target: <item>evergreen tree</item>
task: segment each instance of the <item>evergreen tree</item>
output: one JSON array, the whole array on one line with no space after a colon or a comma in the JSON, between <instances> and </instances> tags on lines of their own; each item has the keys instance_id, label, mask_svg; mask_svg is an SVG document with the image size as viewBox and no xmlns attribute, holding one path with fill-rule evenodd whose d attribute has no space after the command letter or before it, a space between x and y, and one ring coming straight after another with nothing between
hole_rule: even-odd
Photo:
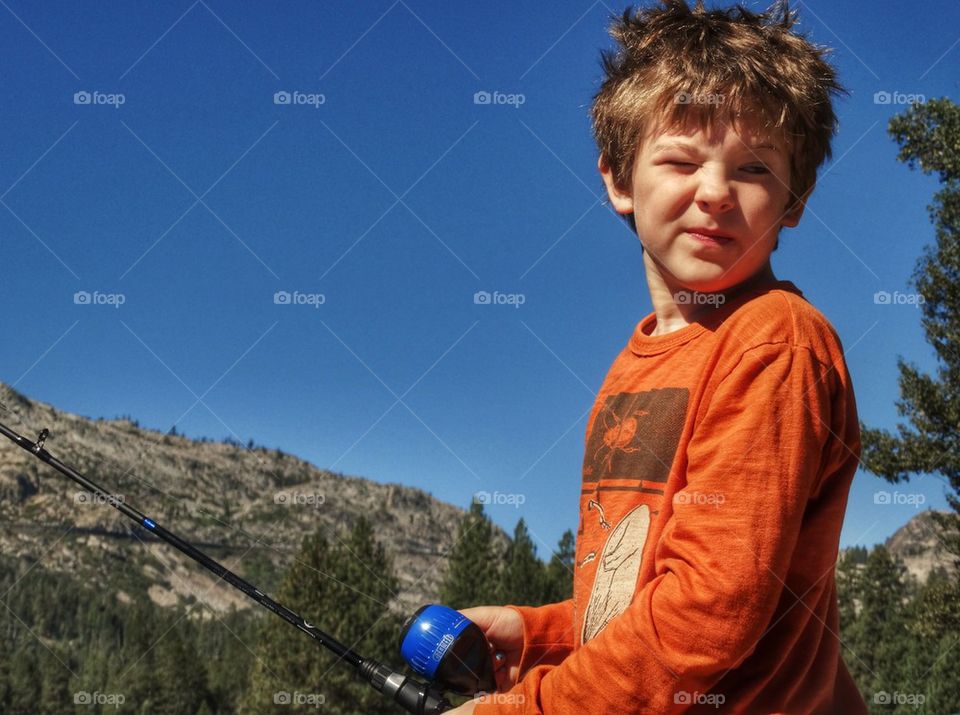
<instances>
[{"instance_id":1,"label":"evergreen tree","mask_svg":"<svg viewBox=\"0 0 960 715\"><path fill-rule=\"evenodd\" d=\"M394 662L402 619L389 609L398 588L391 565L382 547L375 541L370 523L361 518L346 539L330 545L319 531L305 539L299 554L279 591L279 600L311 621L325 626L343 643L368 657L387 662ZM249 692L243 702L243 712L258 713L275 711L278 703L286 703L282 713L316 713L319 704L323 712L346 715L356 713L396 713L396 706L358 679L350 666L341 663L330 653L280 619L271 617L263 623Z\"/></svg>"},{"instance_id":2,"label":"evergreen tree","mask_svg":"<svg viewBox=\"0 0 960 715\"><path fill-rule=\"evenodd\" d=\"M913 599L905 609L908 631L908 635L905 646L904 659L900 666L900 677L895 690L891 688L895 694L899 694L898 700L885 708L881 712L931 712L927 709L918 709L917 698L926 699L930 673L933 666L939 646L939 638L926 636L917 630L919 612L917 599Z\"/></svg>"},{"instance_id":3,"label":"evergreen tree","mask_svg":"<svg viewBox=\"0 0 960 715\"><path fill-rule=\"evenodd\" d=\"M38 663L38 668L40 676L40 696L38 712L56 715L63 712L71 706L73 702L72 692L69 687L71 673L66 666L67 655L58 647L56 654L49 650L41 648L39 652Z\"/></svg>"},{"instance_id":4,"label":"evergreen tree","mask_svg":"<svg viewBox=\"0 0 960 715\"><path fill-rule=\"evenodd\" d=\"M571 598L573 589L573 568L575 556L575 538L572 530L568 530L563 533L558 544L557 550L553 555L546 571L546 584L544 599L546 603L555 603Z\"/></svg>"},{"instance_id":5,"label":"evergreen tree","mask_svg":"<svg viewBox=\"0 0 960 715\"><path fill-rule=\"evenodd\" d=\"M153 696L150 703L149 712L153 715L181 715L185 713L194 714L206 698L206 675L204 665L196 656L196 645L192 637L194 627L188 622L182 620L172 625L168 626L153 650Z\"/></svg>"},{"instance_id":6,"label":"evergreen tree","mask_svg":"<svg viewBox=\"0 0 960 715\"><path fill-rule=\"evenodd\" d=\"M899 560L894 560L884 546L876 546L869 556L859 579L855 597L859 605L859 613L847 633L846 645L851 652L845 654L845 661L865 696L872 712L890 712L884 702L876 703L874 695L896 692L903 679L902 667L908 648L909 633L906 611L906 586L903 580L905 568Z\"/></svg>"},{"instance_id":7,"label":"evergreen tree","mask_svg":"<svg viewBox=\"0 0 960 715\"><path fill-rule=\"evenodd\" d=\"M211 638L209 628L200 628L196 620L185 617L182 607L166 609L154 605L143 591L128 606L117 601L112 583L83 584L73 574L48 572L38 565L12 589L14 579L23 575L23 565L0 555L0 593L8 592L4 601L17 618L0 620L0 634L6 646L0 650L0 713L40 715L67 713L184 713L188 715L203 711L205 704L209 713L235 713L237 696L245 688L251 655L232 634L228 640ZM125 701L119 708L76 703L73 698L78 694L122 695ZM247 611L230 622L231 629L247 642L253 643L253 616ZM209 692L205 663L231 671L230 675L218 672L218 693Z\"/></svg>"},{"instance_id":8,"label":"evergreen tree","mask_svg":"<svg viewBox=\"0 0 960 715\"><path fill-rule=\"evenodd\" d=\"M121 637L123 645L112 666L109 680L97 669L84 669L82 683L78 690L89 692L97 691L123 694L126 702L135 713L151 708L158 691L170 684L162 685L156 681L154 662L156 641L163 636L161 617L156 606L148 600L137 600L126 609L123 629Z\"/></svg>"},{"instance_id":9,"label":"evergreen tree","mask_svg":"<svg viewBox=\"0 0 960 715\"><path fill-rule=\"evenodd\" d=\"M848 647L852 645L854 626L857 619L859 606L858 597L862 588L861 565L858 561L858 553L848 550L840 556L837 564L835 579L837 590L839 610L840 640L843 645ZM848 663L858 656L853 652L849 652L845 650L843 654L844 660Z\"/></svg>"},{"instance_id":10,"label":"evergreen tree","mask_svg":"<svg viewBox=\"0 0 960 715\"><path fill-rule=\"evenodd\" d=\"M545 567L537 557L535 547L522 517L516 525L513 538L507 547L500 579L499 597L498 602L503 604L520 605L543 605L546 586Z\"/></svg>"},{"instance_id":11,"label":"evergreen tree","mask_svg":"<svg viewBox=\"0 0 960 715\"><path fill-rule=\"evenodd\" d=\"M955 635L931 624L928 615L931 609L930 601L939 597L943 587L949 584L951 578L940 568L932 572L922 590L909 606L910 626L910 638L899 691L911 695L921 694L924 698L924 712L957 712L960 708L960 665L954 652L957 641ZM907 702L898 707L897 712L916 712L918 708Z\"/></svg>"},{"instance_id":12,"label":"evergreen tree","mask_svg":"<svg viewBox=\"0 0 960 715\"><path fill-rule=\"evenodd\" d=\"M12 695L10 675L10 669L9 650L5 648L0 649L0 712L10 712Z\"/></svg>"},{"instance_id":13,"label":"evergreen tree","mask_svg":"<svg viewBox=\"0 0 960 715\"><path fill-rule=\"evenodd\" d=\"M198 657L206 664L207 674L208 703L210 712L235 713L239 703L248 688L251 671L254 659L250 649L256 642L259 617L268 615L252 610L238 612L232 611L219 619L202 623L198 635Z\"/></svg>"},{"instance_id":14,"label":"evergreen tree","mask_svg":"<svg viewBox=\"0 0 960 715\"><path fill-rule=\"evenodd\" d=\"M938 363L935 377L898 358L900 399L896 403L898 415L910 423L897 425L897 435L861 424L864 468L893 483L909 480L916 473L944 474L951 489L946 495L952 511L944 515L935 514L941 542L960 564L960 381L960 107L945 98L914 105L890 121L888 130L900 147L898 159L926 174L935 173L942 185L929 209L935 232L935 245L925 247L911 280L922 298L920 319L926 339L934 349ZM956 643L960 635L960 571L946 580L936 579L924 589L913 611L915 632L921 634L908 656L908 669L915 688L921 687L915 680L925 678L928 697L927 712L952 712L960 708L960 687L943 669L946 663L955 662L956 654L942 648L942 643Z\"/></svg>"},{"instance_id":15,"label":"evergreen tree","mask_svg":"<svg viewBox=\"0 0 960 715\"><path fill-rule=\"evenodd\" d=\"M10 671L11 693L9 712L14 715L29 715L36 712L36 706L40 698L38 671L36 660L35 647L21 639L19 645L14 651Z\"/></svg>"},{"instance_id":16,"label":"evergreen tree","mask_svg":"<svg viewBox=\"0 0 960 715\"><path fill-rule=\"evenodd\" d=\"M448 570L440 592L440 599L443 604L456 609L497 603L498 595L498 559L493 541L493 526L484 512L483 505L475 502L465 514L460 523L455 541L448 560Z\"/></svg>"},{"instance_id":17,"label":"evergreen tree","mask_svg":"<svg viewBox=\"0 0 960 715\"><path fill-rule=\"evenodd\" d=\"M893 483L907 480L914 473L939 473L946 476L952 491L946 495L953 512L945 516L937 515L944 544L950 553L960 560L960 412L960 107L945 98L916 104L890 121L889 131L901 147L898 159L925 173L936 173L943 188L934 195L934 204L928 208L935 226L936 243L934 247L927 246L913 273L912 281L922 299L921 323L927 340L935 350L939 364L935 378L898 359L900 399L896 402L898 414L908 419L911 427L898 424L898 436L862 425L863 467ZM955 620L957 602L960 598L960 585L955 580L951 589L944 592L944 612L928 613L926 618L960 634L960 622Z\"/></svg>"},{"instance_id":18,"label":"evergreen tree","mask_svg":"<svg viewBox=\"0 0 960 715\"><path fill-rule=\"evenodd\" d=\"M955 634L945 634L937 641L932 665L925 674L925 694L924 711L934 713L955 713L960 711L960 653Z\"/></svg>"}]
</instances>

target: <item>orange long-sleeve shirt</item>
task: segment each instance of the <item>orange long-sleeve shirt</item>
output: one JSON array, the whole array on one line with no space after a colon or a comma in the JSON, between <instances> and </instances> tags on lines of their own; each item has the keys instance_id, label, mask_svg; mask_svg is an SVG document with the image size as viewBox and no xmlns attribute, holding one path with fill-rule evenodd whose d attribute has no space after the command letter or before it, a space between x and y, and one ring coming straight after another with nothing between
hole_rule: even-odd
<instances>
[{"instance_id":1,"label":"orange long-sleeve shirt","mask_svg":"<svg viewBox=\"0 0 960 715\"><path fill-rule=\"evenodd\" d=\"M597 397L587 426L572 600L539 608L520 607L525 637L520 682L494 704L478 704L475 715L498 713L576 714L709 712L738 713L867 713L866 706L843 661L840 648L834 568L849 487L859 462L861 444L855 399L840 340L831 325L788 280L744 292L714 310L708 318L666 335L652 336L653 312L641 320L624 350L616 358Z\"/></svg>"}]
</instances>

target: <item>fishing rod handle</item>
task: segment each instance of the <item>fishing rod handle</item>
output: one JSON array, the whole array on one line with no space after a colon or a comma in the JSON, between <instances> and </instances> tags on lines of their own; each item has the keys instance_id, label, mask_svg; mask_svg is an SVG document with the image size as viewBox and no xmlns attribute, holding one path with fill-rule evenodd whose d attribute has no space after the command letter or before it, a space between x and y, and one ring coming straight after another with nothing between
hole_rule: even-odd
<instances>
[{"instance_id":1,"label":"fishing rod handle","mask_svg":"<svg viewBox=\"0 0 960 715\"><path fill-rule=\"evenodd\" d=\"M359 668L360 675L370 682L374 688L396 702L408 712L418 715L432 715L452 709L452 705L443 697L443 693L430 684L425 684L396 671L372 659L367 659Z\"/></svg>"}]
</instances>

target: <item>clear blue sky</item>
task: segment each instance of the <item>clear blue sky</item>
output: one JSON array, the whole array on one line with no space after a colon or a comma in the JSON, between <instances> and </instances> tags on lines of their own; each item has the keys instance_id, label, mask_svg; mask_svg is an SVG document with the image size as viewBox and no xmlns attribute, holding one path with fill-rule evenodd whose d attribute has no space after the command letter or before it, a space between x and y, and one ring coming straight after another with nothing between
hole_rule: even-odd
<instances>
[{"instance_id":1,"label":"clear blue sky","mask_svg":"<svg viewBox=\"0 0 960 715\"><path fill-rule=\"evenodd\" d=\"M161 3L38 3L4 0L0 13L3 96L0 178L0 288L7 339L0 343L1 379L32 397L90 417L132 415L145 426L199 436L249 438L345 473L417 486L462 507L479 491L524 495L522 507L506 504L488 510L508 531L523 515L545 556L566 528L575 528L585 423L596 389L638 320L651 311L637 240L603 204L587 110L600 78L598 49L609 46L607 17L627 4L562 0L548 4L411 1L264 4L207 0ZM838 103L842 128L800 228L785 231L773 262L777 276L794 281L837 328L846 348L861 416L871 426L896 425L897 356L934 370L915 306L874 304L875 291L906 292L916 259L934 234L926 212L937 182L898 163L886 122L904 107L873 102L877 91L959 99L960 4L944 1L918 4L814 0L797 4L803 29L817 42L835 47L834 61L853 96ZM917 511L911 504L877 505L873 493L889 485L860 472L851 493L842 544L880 542ZM895 489L943 508L943 482L928 476ZM523 295L523 305L476 305L476 291ZM477 91L522 95L522 104L475 104ZM277 291L298 292L302 304L275 304ZM287 92L302 103L276 104L276 92ZM74 302L81 290L92 295L91 304Z\"/></svg>"}]
</instances>

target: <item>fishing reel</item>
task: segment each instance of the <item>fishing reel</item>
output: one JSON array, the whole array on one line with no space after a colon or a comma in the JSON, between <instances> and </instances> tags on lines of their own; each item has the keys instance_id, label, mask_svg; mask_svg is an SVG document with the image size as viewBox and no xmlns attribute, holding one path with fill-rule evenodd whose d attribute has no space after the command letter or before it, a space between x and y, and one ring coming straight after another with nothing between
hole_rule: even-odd
<instances>
[{"instance_id":1,"label":"fishing reel","mask_svg":"<svg viewBox=\"0 0 960 715\"><path fill-rule=\"evenodd\" d=\"M496 688L490 644L481 629L461 613L445 606L432 604L422 607L406 620L400 638L400 655L416 673L427 678L427 684L417 681L373 660L364 660L359 667L359 672L374 688L409 712L426 715L444 712L452 707L443 695L446 690L464 696L494 692Z\"/></svg>"},{"instance_id":2,"label":"fishing reel","mask_svg":"<svg viewBox=\"0 0 960 715\"><path fill-rule=\"evenodd\" d=\"M493 664L489 642L481 629L461 613L443 605L425 605L408 618L401 631L400 644L401 656L415 672L438 684L441 688L461 695L470 696L481 692L490 693L496 690Z\"/></svg>"}]
</instances>

